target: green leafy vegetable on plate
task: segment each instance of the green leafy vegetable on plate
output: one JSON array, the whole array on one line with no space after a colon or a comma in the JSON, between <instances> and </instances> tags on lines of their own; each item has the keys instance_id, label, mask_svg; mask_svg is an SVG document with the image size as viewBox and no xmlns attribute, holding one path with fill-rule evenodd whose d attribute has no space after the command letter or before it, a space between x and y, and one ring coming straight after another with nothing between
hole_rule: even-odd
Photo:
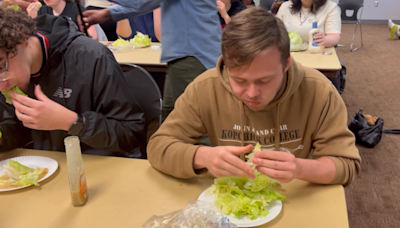
<instances>
[{"instance_id":1,"label":"green leafy vegetable on plate","mask_svg":"<svg viewBox=\"0 0 400 228\"><path fill-rule=\"evenodd\" d=\"M254 152L261 150L261 146L258 142L252 152L247 157L249 160L248 164L252 166L254 170L255 176L254 180L242 177L222 177L214 179L214 183L209 190L207 190L206 195L216 194L214 204L226 214L238 218L242 216L249 216L251 220L261 217L265 217L269 213L266 207L274 200L284 200L285 196L276 191L275 187L280 183L258 172L255 168L255 165L251 161L254 156Z\"/></svg>"},{"instance_id":2,"label":"green leafy vegetable on plate","mask_svg":"<svg viewBox=\"0 0 400 228\"><path fill-rule=\"evenodd\" d=\"M308 46L304 44L302 39L300 35L297 31L293 32L288 32L290 40L290 51L298 51L305 50L307 47Z\"/></svg>"},{"instance_id":3,"label":"green leafy vegetable on plate","mask_svg":"<svg viewBox=\"0 0 400 228\"><path fill-rule=\"evenodd\" d=\"M39 180L45 176L48 172L48 168L35 168L35 169L25 166L18 162L17 161L9 160L9 165L3 165L7 179L1 179L0 186L0 188L8 188L24 186L30 185L34 185L39 186L38 180Z\"/></svg>"},{"instance_id":4,"label":"green leafy vegetable on plate","mask_svg":"<svg viewBox=\"0 0 400 228\"><path fill-rule=\"evenodd\" d=\"M151 42L151 37L150 39L148 35L144 35L144 34L140 32L136 32L138 33L134 36L134 38L129 41L135 45L135 47L139 47L141 48L150 46Z\"/></svg>"}]
</instances>

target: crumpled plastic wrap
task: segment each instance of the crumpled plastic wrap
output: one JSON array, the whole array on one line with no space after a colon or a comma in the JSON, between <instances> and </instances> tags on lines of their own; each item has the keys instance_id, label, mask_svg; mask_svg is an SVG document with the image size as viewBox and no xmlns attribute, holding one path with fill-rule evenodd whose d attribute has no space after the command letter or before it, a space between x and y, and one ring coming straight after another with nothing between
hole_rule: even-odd
<instances>
[{"instance_id":1,"label":"crumpled plastic wrap","mask_svg":"<svg viewBox=\"0 0 400 228\"><path fill-rule=\"evenodd\" d=\"M186 209L182 210L175 211L165 215L161 216L157 216L155 215L148 219L148 220L143 226L143 228L237 228L237 226L229 222L229 219L223 215L221 211L212 203L201 201L189 201Z\"/></svg>"}]
</instances>

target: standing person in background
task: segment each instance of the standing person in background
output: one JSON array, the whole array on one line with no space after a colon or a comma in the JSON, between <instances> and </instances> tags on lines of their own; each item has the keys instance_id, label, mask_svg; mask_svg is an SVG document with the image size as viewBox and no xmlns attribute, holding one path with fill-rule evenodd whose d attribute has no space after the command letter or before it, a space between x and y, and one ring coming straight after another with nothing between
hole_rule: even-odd
<instances>
[{"instance_id":1,"label":"standing person in background","mask_svg":"<svg viewBox=\"0 0 400 228\"><path fill-rule=\"evenodd\" d=\"M247 9L247 7L244 3L239 0L217 0L217 3L220 20L221 24L221 28L224 29L224 28L230 21L232 16L236 15L238 13L243 10Z\"/></svg>"},{"instance_id":2,"label":"standing person in background","mask_svg":"<svg viewBox=\"0 0 400 228\"><path fill-rule=\"evenodd\" d=\"M148 13L161 6L162 28L162 49L161 62L167 62L167 73L164 86L163 107L163 118L165 119L173 109L176 100L184 91L187 85L193 81L196 77L208 69L215 67L218 59L221 54L220 46L221 34L221 27L218 17L216 0L189 1L187 0L136 0L134 6L131 0L115 0L116 4L106 9L100 10L91 10L84 12L84 20L90 24L103 22L111 17L116 21L130 17Z\"/></svg>"},{"instance_id":3,"label":"standing person in background","mask_svg":"<svg viewBox=\"0 0 400 228\"><path fill-rule=\"evenodd\" d=\"M116 29L117 25L115 20L109 19L102 23L100 23L100 25L106 35L108 40L110 41L114 41L118 39L117 32L116 34ZM110 2L106 0L86 0L84 5L85 5L86 10L100 10L108 7L111 6L111 2Z\"/></svg>"},{"instance_id":4,"label":"standing person in background","mask_svg":"<svg viewBox=\"0 0 400 228\"><path fill-rule=\"evenodd\" d=\"M154 10L153 13L154 29L155 35L158 41L161 43L161 36L162 38L161 31L161 8L158 8Z\"/></svg>"},{"instance_id":5,"label":"standing person in background","mask_svg":"<svg viewBox=\"0 0 400 228\"><path fill-rule=\"evenodd\" d=\"M318 21L318 28L321 32L316 35L317 41L319 46L332 47L339 43L341 31L341 11L337 4L329 0L291 0L293 1L284 2L281 6L276 16L283 21L289 33L291 32L297 31L304 42L309 42L309 32L312 28L312 23L316 18Z\"/></svg>"},{"instance_id":6,"label":"standing person in background","mask_svg":"<svg viewBox=\"0 0 400 228\"><path fill-rule=\"evenodd\" d=\"M45 14L57 16L65 16L69 17L78 27L78 21L79 12L77 8L75 3L71 0L45 0L43 1L47 4L41 7L35 3L31 3L28 7L27 11L29 16L33 18L35 18L40 15L45 15ZM88 33L89 35L92 39L97 40L98 38L96 30L94 26L90 26L88 29ZM84 7L81 7L82 11L84 11Z\"/></svg>"}]
</instances>

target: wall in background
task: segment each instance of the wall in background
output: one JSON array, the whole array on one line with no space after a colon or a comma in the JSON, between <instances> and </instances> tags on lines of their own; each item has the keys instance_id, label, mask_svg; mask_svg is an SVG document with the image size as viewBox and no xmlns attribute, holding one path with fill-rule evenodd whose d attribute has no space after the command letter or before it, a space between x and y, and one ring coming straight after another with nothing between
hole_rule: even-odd
<instances>
[{"instance_id":1,"label":"wall in background","mask_svg":"<svg viewBox=\"0 0 400 228\"><path fill-rule=\"evenodd\" d=\"M370 23L387 23L387 19L392 19L398 21L400 21L400 0L364 0L364 7L362 17L363 22ZM257 6L261 0L254 0ZM378 1L378 7L375 7L375 1ZM340 1L338 0L332 0L332 1L337 3Z\"/></svg>"},{"instance_id":2,"label":"wall in background","mask_svg":"<svg viewBox=\"0 0 400 228\"><path fill-rule=\"evenodd\" d=\"M398 0L364 0L364 7L362 16L362 20L366 20L367 22L373 20L382 21L386 21L386 23L388 19L399 20L400 20L400 1ZM375 7L375 1L378 1L378 7ZM331 0L334 2L338 3L338 0Z\"/></svg>"}]
</instances>

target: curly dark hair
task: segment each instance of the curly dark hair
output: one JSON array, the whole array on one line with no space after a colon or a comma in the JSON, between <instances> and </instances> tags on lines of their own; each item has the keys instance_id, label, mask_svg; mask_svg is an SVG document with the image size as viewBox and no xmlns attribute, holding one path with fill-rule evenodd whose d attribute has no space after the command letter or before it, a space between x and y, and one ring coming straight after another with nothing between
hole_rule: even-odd
<instances>
[{"instance_id":1,"label":"curly dark hair","mask_svg":"<svg viewBox=\"0 0 400 228\"><path fill-rule=\"evenodd\" d=\"M326 4L327 0L313 0L313 5L312 3L311 10L310 8L312 14L316 14L321 7ZM302 5L301 0L292 0L293 6L292 4L291 10L292 14L294 14L300 12Z\"/></svg>"},{"instance_id":2,"label":"curly dark hair","mask_svg":"<svg viewBox=\"0 0 400 228\"><path fill-rule=\"evenodd\" d=\"M13 9L0 9L0 49L4 50L7 53L17 54L17 45L18 45L26 41L30 37L35 35L37 31L36 28L36 24L34 20L25 13L21 11L17 11Z\"/></svg>"}]
</instances>

